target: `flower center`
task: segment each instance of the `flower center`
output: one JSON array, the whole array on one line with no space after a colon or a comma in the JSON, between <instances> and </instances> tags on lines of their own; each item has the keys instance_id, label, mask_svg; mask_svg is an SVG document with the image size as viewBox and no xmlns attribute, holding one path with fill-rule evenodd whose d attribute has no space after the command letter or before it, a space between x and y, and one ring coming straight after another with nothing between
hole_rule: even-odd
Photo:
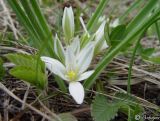
<instances>
[{"instance_id":1,"label":"flower center","mask_svg":"<svg viewBox=\"0 0 160 121\"><path fill-rule=\"evenodd\" d=\"M77 75L77 73L73 71L68 71L70 72L67 72L66 76L70 79L68 80L74 81L76 79Z\"/></svg>"}]
</instances>

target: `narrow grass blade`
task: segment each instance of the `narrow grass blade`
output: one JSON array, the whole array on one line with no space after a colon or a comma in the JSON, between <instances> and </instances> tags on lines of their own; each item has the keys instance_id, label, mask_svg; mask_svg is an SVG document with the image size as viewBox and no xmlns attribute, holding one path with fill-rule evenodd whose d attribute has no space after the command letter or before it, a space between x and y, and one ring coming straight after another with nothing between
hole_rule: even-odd
<instances>
[{"instance_id":1,"label":"narrow grass blade","mask_svg":"<svg viewBox=\"0 0 160 121\"><path fill-rule=\"evenodd\" d=\"M106 54L99 64L97 66L94 73L84 82L84 87L86 88L90 88L92 86L96 79L103 70L115 56L119 53L121 49L126 47L127 44L131 41L137 36L138 36L140 32L144 30L145 28L151 24L150 22L154 20L159 15L160 11L160 5L159 1L156 1L150 0L148 3L135 18L128 26L127 28L128 32L126 36L122 42L117 45L114 49L109 52L111 53L106 53ZM157 8L153 13L153 9L155 9L155 6ZM158 9L157 7L158 4Z\"/></svg>"},{"instance_id":2,"label":"narrow grass blade","mask_svg":"<svg viewBox=\"0 0 160 121\"><path fill-rule=\"evenodd\" d=\"M109 0L101 0L96 10L93 15L89 21L87 25L87 29L90 31L91 31L95 24L98 20L99 18L102 14Z\"/></svg>"},{"instance_id":3,"label":"narrow grass blade","mask_svg":"<svg viewBox=\"0 0 160 121\"><path fill-rule=\"evenodd\" d=\"M136 0L124 13L124 14L119 17L120 23L122 23L128 15L130 13L141 5L143 5L141 4L145 1L143 0Z\"/></svg>"}]
</instances>

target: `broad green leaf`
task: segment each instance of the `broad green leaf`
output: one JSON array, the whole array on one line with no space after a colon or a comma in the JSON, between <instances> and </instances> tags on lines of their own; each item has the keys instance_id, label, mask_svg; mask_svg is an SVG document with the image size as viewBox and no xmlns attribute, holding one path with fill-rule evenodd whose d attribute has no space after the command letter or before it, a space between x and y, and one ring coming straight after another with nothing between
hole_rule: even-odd
<instances>
[{"instance_id":1,"label":"broad green leaf","mask_svg":"<svg viewBox=\"0 0 160 121\"><path fill-rule=\"evenodd\" d=\"M152 62L150 63L156 64L160 64L160 57L158 56L153 56L154 52L155 54L156 52L155 48L143 48L141 44L138 49L140 51L138 51L141 56L141 58L145 61Z\"/></svg>"},{"instance_id":2,"label":"broad green leaf","mask_svg":"<svg viewBox=\"0 0 160 121\"><path fill-rule=\"evenodd\" d=\"M95 100L92 105L92 108L91 113L93 117L95 120L96 121L110 121L114 118L115 118L116 115L118 111L119 111L127 115L131 118L131 121L135 121L135 115L142 115L143 111L144 111L142 107L138 105L138 101L133 97L129 95L122 93L118 93L114 96L117 97L111 100L113 101L109 101L105 96L101 95L96 96ZM139 121L143 121L141 118ZM130 111L129 113L127 112Z\"/></svg>"},{"instance_id":3,"label":"broad green leaf","mask_svg":"<svg viewBox=\"0 0 160 121\"><path fill-rule=\"evenodd\" d=\"M0 80L4 77L5 73L5 71L3 66L3 62L1 58L0 59Z\"/></svg>"},{"instance_id":4,"label":"broad green leaf","mask_svg":"<svg viewBox=\"0 0 160 121\"><path fill-rule=\"evenodd\" d=\"M141 54L146 56L150 56L155 52L155 48L145 48L147 49L143 49Z\"/></svg>"},{"instance_id":5,"label":"broad green leaf","mask_svg":"<svg viewBox=\"0 0 160 121\"><path fill-rule=\"evenodd\" d=\"M58 115L61 119L61 121L79 121L75 118L77 117L74 117L72 114L68 113L63 113Z\"/></svg>"},{"instance_id":6,"label":"broad green leaf","mask_svg":"<svg viewBox=\"0 0 160 121\"><path fill-rule=\"evenodd\" d=\"M110 45L112 48L116 48L114 47L116 46L123 41L124 36L125 38L126 26L124 25L118 25L117 27L113 28L109 36L110 40ZM128 48L124 48L120 51L123 51L127 49ZM130 42L127 46L127 47L131 46Z\"/></svg>"},{"instance_id":7,"label":"broad green leaf","mask_svg":"<svg viewBox=\"0 0 160 121\"><path fill-rule=\"evenodd\" d=\"M113 28L113 29L110 35L110 39L111 41L118 40L122 40L124 37L126 29L126 26L124 25L118 25L117 27Z\"/></svg>"},{"instance_id":8,"label":"broad green leaf","mask_svg":"<svg viewBox=\"0 0 160 121\"><path fill-rule=\"evenodd\" d=\"M92 105L91 104L92 111L91 109L91 114L93 117L95 121L109 121L114 118L117 114L118 110L120 107L119 108L119 103L113 103L109 102L105 96L99 95L97 96L96 97Z\"/></svg>"},{"instance_id":9,"label":"broad green leaf","mask_svg":"<svg viewBox=\"0 0 160 121\"><path fill-rule=\"evenodd\" d=\"M152 56L149 57L149 56L142 55L142 59L145 59L143 60L148 61L154 64L160 64L160 56L155 57L157 56L154 57Z\"/></svg>"},{"instance_id":10,"label":"broad green leaf","mask_svg":"<svg viewBox=\"0 0 160 121\"><path fill-rule=\"evenodd\" d=\"M43 72L45 68L45 66L43 62L39 59L38 58L36 55L29 55L23 54L19 54L15 53L17 54L7 54L6 57L12 62L17 65L22 66L26 66L31 67L31 68L36 70L36 69L40 70L39 69Z\"/></svg>"},{"instance_id":11,"label":"broad green leaf","mask_svg":"<svg viewBox=\"0 0 160 121\"><path fill-rule=\"evenodd\" d=\"M119 111L120 111L126 114L127 115L128 115L128 111L130 111L130 113L131 121L136 121L135 118L136 115L143 115L141 114L145 111L143 109L139 104L137 100L137 98L136 100L133 96L123 93L116 93L115 97L120 98L118 99L114 99L114 101L119 103L120 104L121 104ZM143 121L141 118L139 121Z\"/></svg>"},{"instance_id":12,"label":"broad green leaf","mask_svg":"<svg viewBox=\"0 0 160 121\"><path fill-rule=\"evenodd\" d=\"M17 66L15 67L10 70L10 74L14 76L19 79L26 81L35 86L41 89L44 89L46 87L47 83L47 78L45 74L39 71L37 71L37 72L30 67L26 66Z\"/></svg>"},{"instance_id":13,"label":"broad green leaf","mask_svg":"<svg viewBox=\"0 0 160 121\"><path fill-rule=\"evenodd\" d=\"M45 66L43 62L35 55L18 54L7 54L6 57L12 62L16 65L13 69L10 70L10 74L18 78L19 79L21 79L28 82L37 87L41 89L45 89L43 88L45 87L47 83L47 79L46 75L44 71L45 71Z\"/></svg>"}]
</instances>

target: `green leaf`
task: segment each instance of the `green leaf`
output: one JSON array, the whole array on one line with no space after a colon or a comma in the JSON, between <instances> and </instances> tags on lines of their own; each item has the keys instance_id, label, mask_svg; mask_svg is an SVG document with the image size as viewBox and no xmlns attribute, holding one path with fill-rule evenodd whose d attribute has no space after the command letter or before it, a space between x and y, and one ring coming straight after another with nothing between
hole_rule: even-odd
<instances>
[{"instance_id":1,"label":"green leaf","mask_svg":"<svg viewBox=\"0 0 160 121\"><path fill-rule=\"evenodd\" d=\"M110 35L110 39L111 41L116 40L122 40L124 37L126 29L126 26L124 25L118 25L117 27L113 28L113 29Z\"/></svg>"},{"instance_id":2,"label":"green leaf","mask_svg":"<svg viewBox=\"0 0 160 121\"><path fill-rule=\"evenodd\" d=\"M59 114L59 118L60 117L62 121L78 121L72 114L68 113L61 113L63 114Z\"/></svg>"},{"instance_id":3,"label":"green leaf","mask_svg":"<svg viewBox=\"0 0 160 121\"><path fill-rule=\"evenodd\" d=\"M117 97L111 100L113 101L109 101L105 96L101 95L97 95L92 105L91 106L92 108L91 113L95 121L109 121L116 117L118 111L119 111L127 115L131 118L131 121L135 121L135 115L142 115L143 111L144 112L143 108L139 105L138 106L138 102L133 96L125 94L126 93L116 93L115 97ZM139 120L142 121L142 120L143 119Z\"/></svg>"},{"instance_id":4,"label":"green leaf","mask_svg":"<svg viewBox=\"0 0 160 121\"><path fill-rule=\"evenodd\" d=\"M40 89L44 89L47 84L47 78L45 74L39 71L37 73L34 69L33 71L33 68L26 66L18 66L14 67L14 68L10 70L10 74L14 76L19 79L21 79L28 82L33 85L39 88Z\"/></svg>"},{"instance_id":5,"label":"green leaf","mask_svg":"<svg viewBox=\"0 0 160 121\"><path fill-rule=\"evenodd\" d=\"M42 71L43 72L45 68L45 66L43 62L39 59L38 58L36 55L29 55L23 54L19 54L15 53L17 54L8 54L6 55L7 59L8 59L15 64L21 66L26 66L31 67L31 68L36 70L37 69Z\"/></svg>"},{"instance_id":6,"label":"green leaf","mask_svg":"<svg viewBox=\"0 0 160 121\"><path fill-rule=\"evenodd\" d=\"M124 37L125 37L126 27L125 25L118 25L117 27L113 28L109 36L110 40L110 45L112 48L116 48L114 47L116 46L123 41ZM123 48L121 51L123 51L127 50L127 47L129 47L133 44L128 43L126 48Z\"/></svg>"},{"instance_id":7,"label":"green leaf","mask_svg":"<svg viewBox=\"0 0 160 121\"><path fill-rule=\"evenodd\" d=\"M125 102L125 104L129 105L133 105L134 102L137 102L137 100L132 96L125 93L123 93L119 92L115 94L115 97L119 98L119 99L115 99L118 103L119 101L120 98L121 100L121 101ZM133 103L132 104L132 102L133 102Z\"/></svg>"},{"instance_id":8,"label":"green leaf","mask_svg":"<svg viewBox=\"0 0 160 121\"><path fill-rule=\"evenodd\" d=\"M18 54L7 54L6 57L12 62L16 65L13 69L10 70L10 74L14 76L19 79L21 79L28 82L37 87L41 89L45 89L43 88L45 87L47 83L47 79L46 75L44 71L45 71L45 66L43 62L37 57L39 56L34 55Z\"/></svg>"},{"instance_id":9,"label":"green leaf","mask_svg":"<svg viewBox=\"0 0 160 121\"><path fill-rule=\"evenodd\" d=\"M0 80L2 80L2 78L3 78L5 74L5 70L3 66L3 62L1 58L0 59Z\"/></svg>"},{"instance_id":10,"label":"green leaf","mask_svg":"<svg viewBox=\"0 0 160 121\"><path fill-rule=\"evenodd\" d=\"M151 56L150 57L143 55L142 54L142 58L145 60L150 62L154 64L160 64L160 57L159 56L155 57Z\"/></svg>"},{"instance_id":11,"label":"green leaf","mask_svg":"<svg viewBox=\"0 0 160 121\"><path fill-rule=\"evenodd\" d=\"M131 121L136 121L135 118L136 115L143 115L141 114L145 111L143 109L139 104L136 98L132 96L125 93L121 93L117 92L115 96L120 99L114 99L114 101L119 103L120 104L121 104L119 111L123 112L124 114L128 115L128 111L131 111L129 112L130 114ZM139 121L143 121L141 120L143 119L139 120Z\"/></svg>"},{"instance_id":12,"label":"green leaf","mask_svg":"<svg viewBox=\"0 0 160 121\"><path fill-rule=\"evenodd\" d=\"M145 61L152 62L150 63L156 64L160 64L160 57L158 56L153 56L154 52L156 52L155 48L143 48L140 44L139 50L139 54L140 54L142 59Z\"/></svg>"},{"instance_id":13,"label":"green leaf","mask_svg":"<svg viewBox=\"0 0 160 121\"><path fill-rule=\"evenodd\" d=\"M119 107L119 103L114 103L108 102L107 98L105 96L100 95L96 96L96 97L92 105L91 104L92 111L91 109L91 114L95 120L96 121L109 121L114 118L117 114Z\"/></svg>"},{"instance_id":14,"label":"green leaf","mask_svg":"<svg viewBox=\"0 0 160 121\"><path fill-rule=\"evenodd\" d=\"M155 52L155 48L145 48L147 49L143 49L141 54L146 56L150 56Z\"/></svg>"}]
</instances>

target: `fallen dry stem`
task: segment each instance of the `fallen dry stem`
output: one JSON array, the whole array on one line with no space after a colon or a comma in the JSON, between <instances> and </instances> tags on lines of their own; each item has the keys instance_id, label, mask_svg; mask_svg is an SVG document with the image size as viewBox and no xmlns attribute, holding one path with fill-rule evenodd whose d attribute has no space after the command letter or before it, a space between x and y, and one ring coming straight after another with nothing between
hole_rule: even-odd
<instances>
[{"instance_id":1,"label":"fallen dry stem","mask_svg":"<svg viewBox=\"0 0 160 121\"><path fill-rule=\"evenodd\" d=\"M25 107L26 106L37 113L38 114L50 121L56 121L56 120L45 114L40 111L29 104L25 103ZM19 98L9 90L1 83L0 84L0 88L9 95L16 100L23 104L24 103L23 100L22 100ZM55 118L56 118L56 117L55 116Z\"/></svg>"}]
</instances>

